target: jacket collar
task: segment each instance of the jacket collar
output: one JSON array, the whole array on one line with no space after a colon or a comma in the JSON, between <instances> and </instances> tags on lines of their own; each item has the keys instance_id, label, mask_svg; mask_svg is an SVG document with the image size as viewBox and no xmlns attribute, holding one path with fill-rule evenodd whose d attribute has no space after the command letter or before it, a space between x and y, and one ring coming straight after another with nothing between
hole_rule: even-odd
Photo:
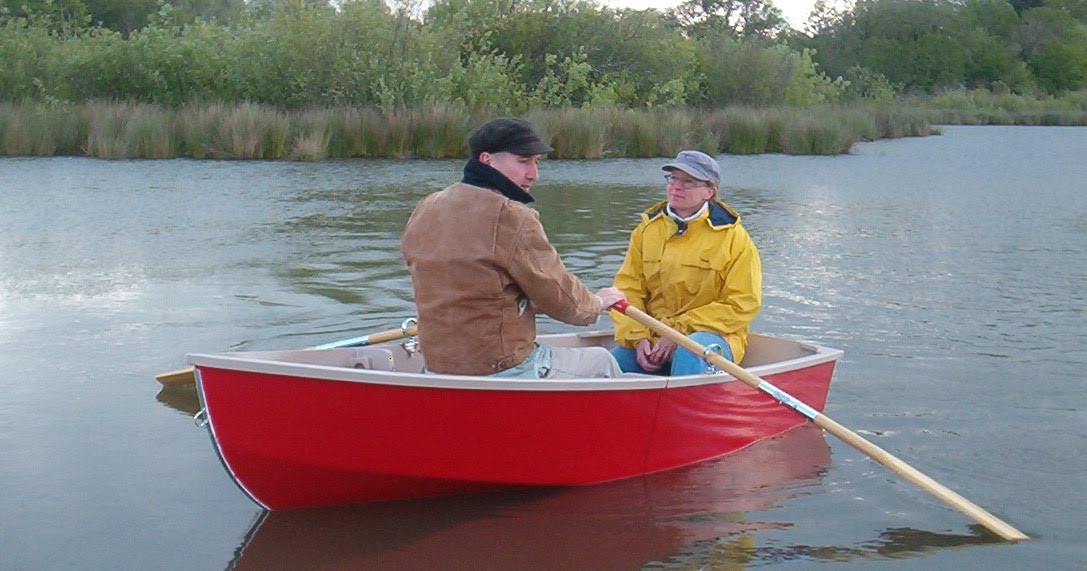
<instances>
[{"instance_id":1,"label":"jacket collar","mask_svg":"<svg viewBox=\"0 0 1087 571\"><path fill-rule=\"evenodd\" d=\"M711 228L718 229L738 223L740 219L739 215L729 206L719 199L715 198L710 200L708 204L709 208L707 213L697 219L700 220L705 220ZM647 209L643 214L643 218L648 221L658 217L666 217L676 221L667 214L667 201L662 201ZM691 222L697 222L696 219Z\"/></svg>"},{"instance_id":2,"label":"jacket collar","mask_svg":"<svg viewBox=\"0 0 1087 571\"><path fill-rule=\"evenodd\" d=\"M471 158L464 167L462 182L474 186L494 190L512 200L526 204L534 202L534 198L496 169L479 161L478 158Z\"/></svg>"}]
</instances>

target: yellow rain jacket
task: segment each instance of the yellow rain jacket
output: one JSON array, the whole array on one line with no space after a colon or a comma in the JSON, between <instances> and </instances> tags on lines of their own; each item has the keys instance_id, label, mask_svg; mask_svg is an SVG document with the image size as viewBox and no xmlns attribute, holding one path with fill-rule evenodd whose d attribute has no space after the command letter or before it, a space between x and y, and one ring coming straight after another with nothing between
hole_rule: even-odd
<instances>
[{"instance_id":1,"label":"yellow rain jacket","mask_svg":"<svg viewBox=\"0 0 1087 571\"><path fill-rule=\"evenodd\" d=\"M697 218L685 224L667 215L665 201L654 205L641 214L642 221L632 232L626 258L616 277L615 285L627 294L629 303L686 335L696 331L706 331L721 335L729 344L737 363L741 361L745 353L749 326L761 307L762 271L758 251L735 211L715 197ZM656 342L658 337L647 328L613 310L611 314L616 326L615 338L619 344L632 349L644 337Z\"/></svg>"}]
</instances>

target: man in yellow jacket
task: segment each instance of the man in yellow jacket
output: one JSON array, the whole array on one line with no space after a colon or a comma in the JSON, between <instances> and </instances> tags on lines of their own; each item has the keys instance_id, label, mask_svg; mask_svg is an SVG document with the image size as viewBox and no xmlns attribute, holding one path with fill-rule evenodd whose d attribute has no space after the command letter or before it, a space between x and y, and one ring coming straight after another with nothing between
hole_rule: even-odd
<instances>
[{"instance_id":1,"label":"man in yellow jacket","mask_svg":"<svg viewBox=\"0 0 1087 571\"><path fill-rule=\"evenodd\" d=\"M746 348L749 326L761 307L762 269L757 248L741 223L739 214L717 197L721 169L715 159L698 151L686 150L664 166L667 200L654 205L642 214L640 224L633 230L625 260L616 277L615 285L626 294L629 303L705 346L718 345L725 357L736 362L742 360ZM611 350L624 372L679 375L700 374L708 369L701 355L695 355L666 338L659 338L647 328L613 310L618 346Z\"/></svg>"}]
</instances>

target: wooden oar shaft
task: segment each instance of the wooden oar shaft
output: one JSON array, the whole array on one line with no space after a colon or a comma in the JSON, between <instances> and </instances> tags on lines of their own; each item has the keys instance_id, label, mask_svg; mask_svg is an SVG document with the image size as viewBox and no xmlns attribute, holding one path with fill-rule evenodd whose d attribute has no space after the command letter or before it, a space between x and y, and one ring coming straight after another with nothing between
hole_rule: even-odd
<instances>
[{"instance_id":1,"label":"wooden oar shaft","mask_svg":"<svg viewBox=\"0 0 1087 571\"><path fill-rule=\"evenodd\" d=\"M706 351L705 347L669 326L638 309L622 302L613 308L697 355L702 355L712 364L750 386L766 393L810 419L817 425L919 487L1008 541L1018 541L1029 539L1027 535L946 487L905 462L835 421L736 364L716 353Z\"/></svg>"},{"instance_id":2,"label":"wooden oar shaft","mask_svg":"<svg viewBox=\"0 0 1087 571\"><path fill-rule=\"evenodd\" d=\"M406 337L414 336L418 330L414 325L406 328L396 329L379 332L363 336L321 345L311 348L316 350L371 345L399 339Z\"/></svg>"},{"instance_id":3,"label":"wooden oar shaft","mask_svg":"<svg viewBox=\"0 0 1087 571\"><path fill-rule=\"evenodd\" d=\"M379 332L359 337L329 343L305 349L308 350L321 350L346 347L355 347L376 344L416 335L417 327L413 325L407 327ZM181 387L195 384L195 370L192 366L188 368L158 374L155 378L163 385L169 387Z\"/></svg>"}]
</instances>

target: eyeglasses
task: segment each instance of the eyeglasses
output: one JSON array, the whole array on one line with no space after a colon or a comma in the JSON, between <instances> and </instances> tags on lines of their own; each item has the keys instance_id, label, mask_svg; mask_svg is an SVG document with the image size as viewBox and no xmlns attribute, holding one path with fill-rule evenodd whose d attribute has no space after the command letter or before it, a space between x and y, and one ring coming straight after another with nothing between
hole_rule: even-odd
<instances>
[{"instance_id":1,"label":"eyeglasses","mask_svg":"<svg viewBox=\"0 0 1087 571\"><path fill-rule=\"evenodd\" d=\"M675 184L686 190L687 190L708 184L705 181L681 178L672 174L665 174L664 178L667 184L670 185Z\"/></svg>"}]
</instances>

